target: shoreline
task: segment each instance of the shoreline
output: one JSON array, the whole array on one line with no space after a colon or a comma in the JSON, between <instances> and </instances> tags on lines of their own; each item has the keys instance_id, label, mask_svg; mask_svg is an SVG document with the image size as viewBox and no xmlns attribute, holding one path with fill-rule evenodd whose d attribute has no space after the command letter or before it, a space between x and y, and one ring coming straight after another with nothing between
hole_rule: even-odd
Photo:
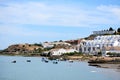
<instances>
[{"instance_id":1,"label":"shoreline","mask_svg":"<svg viewBox=\"0 0 120 80\"><path fill-rule=\"evenodd\" d=\"M103 59L103 58L104 57L95 57L89 58L91 57L87 57L81 58L84 56L69 56L63 57L64 56L60 57L58 59L58 57L54 59L48 59L51 57L45 57L49 60L53 60L64 61L70 61L70 60L74 62L75 61L84 62L88 63L88 66L97 67L98 68L102 68L115 69L119 71L120 73L120 62L118 63L112 62L114 63L106 63L108 62L101 63L97 62L89 63L90 60L95 60L99 58L99 59ZM41 58L45 56L32 56L18 55L1 55L0 53L0 56L15 56L28 57L40 57ZM106 57L105 56L104 59L111 59L112 58ZM115 57L114 56L114 58L115 58ZM120 58L120 57L119 56L119 58ZM61 58L62 58L62 59L61 60ZM64 58L65 58L65 59L64 60Z\"/></svg>"},{"instance_id":2,"label":"shoreline","mask_svg":"<svg viewBox=\"0 0 120 80\"><path fill-rule=\"evenodd\" d=\"M98 57L94 56L82 55L75 55L69 56L71 55L56 56L43 56L36 54L38 55L24 55L20 54L22 55L18 54L17 55L15 54L0 54L0 56L17 56L30 57L45 57L51 60L59 59L66 60L75 60L84 61L88 61L88 63L92 63L105 64L120 64L120 57Z\"/></svg>"},{"instance_id":3,"label":"shoreline","mask_svg":"<svg viewBox=\"0 0 120 80\"><path fill-rule=\"evenodd\" d=\"M96 63L89 63L89 66L91 66L99 68L104 68L111 69L115 69L119 71L120 73L120 64L110 64L106 63L102 64Z\"/></svg>"}]
</instances>

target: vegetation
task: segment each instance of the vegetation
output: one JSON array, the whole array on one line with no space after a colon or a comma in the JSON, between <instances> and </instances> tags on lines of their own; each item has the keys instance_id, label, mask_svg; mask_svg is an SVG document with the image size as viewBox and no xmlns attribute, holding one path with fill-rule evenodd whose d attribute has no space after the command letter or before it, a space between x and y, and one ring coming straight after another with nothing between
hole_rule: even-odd
<instances>
[{"instance_id":1,"label":"vegetation","mask_svg":"<svg viewBox=\"0 0 120 80\"><path fill-rule=\"evenodd\" d=\"M120 53L109 53L111 52L107 53L107 55L109 55L111 57L120 57Z\"/></svg>"},{"instance_id":2,"label":"vegetation","mask_svg":"<svg viewBox=\"0 0 120 80\"><path fill-rule=\"evenodd\" d=\"M36 53L42 53L43 51L43 49L41 48L36 49L36 47L33 52Z\"/></svg>"},{"instance_id":3,"label":"vegetation","mask_svg":"<svg viewBox=\"0 0 120 80\"><path fill-rule=\"evenodd\" d=\"M96 56L102 56L102 52L101 51L97 53L99 54Z\"/></svg>"},{"instance_id":4,"label":"vegetation","mask_svg":"<svg viewBox=\"0 0 120 80\"><path fill-rule=\"evenodd\" d=\"M88 40L92 40L97 36L95 35L89 35L91 36L84 38L84 39Z\"/></svg>"},{"instance_id":5,"label":"vegetation","mask_svg":"<svg viewBox=\"0 0 120 80\"><path fill-rule=\"evenodd\" d=\"M120 28L119 29L118 27L117 32L120 33Z\"/></svg>"},{"instance_id":6,"label":"vegetation","mask_svg":"<svg viewBox=\"0 0 120 80\"><path fill-rule=\"evenodd\" d=\"M120 28L117 29L117 34L120 35Z\"/></svg>"},{"instance_id":7,"label":"vegetation","mask_svg":"<svg viewBox=\"0 0 120 80\"><path fill-rule=\"evenodd\" d=\"M34 46L38 46L42 47L42 44L41 43L37 44L39 43L35 43Z\"/></svg>"},{"instance_id":8,"label":"vegetation","mask_svg":"<svg viewBox=\"0 0 120 80\"><path fill-rule=\"evenodd\" d=\"M115 30L111 27L110 26L109 31L113 31Z\"/></svg>"},{"instance_id":9,"label":"vegetation","mask_svg":"<svg viewBox=\"0 0 120 80\"><path fill-rule=\"evenodd\" d=\"M80 52L69 52L71 53L66 53L62 55L73 56L79 56L84 54Z\"/></svg>"}]
</instances>

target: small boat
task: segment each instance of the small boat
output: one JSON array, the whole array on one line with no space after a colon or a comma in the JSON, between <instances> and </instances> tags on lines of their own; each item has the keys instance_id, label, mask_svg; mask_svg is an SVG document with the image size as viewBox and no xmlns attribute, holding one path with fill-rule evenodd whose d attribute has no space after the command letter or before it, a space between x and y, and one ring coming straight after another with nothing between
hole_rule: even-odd
<instances>
[{"instance_id":1,"label":"small boat","mask_svg":"<svg viewBox=\"0 0 120 80\"><path fill-rule=\"evenodd\" d=\"M58 64L58 62L56 61L54 62L52 63L54 64Z\"/></svg>"},{"instance_id":2,"label":"small boat","mask_svg":"<svg viewBox=\"0 0 120 80\"><path fill-rule=\"evenodd\" d=\"M47 63L50 61L46 60L43 62Z\"/></svg>"},{"instance_id":3,"label":"small boat","mask_svg":"<svg viewBox=\"0 0 120 80\"><path fill-rule=\"evenodd\" d=\"M12 63L16 63L16 60L15 60L13 61L12 62Z\"/></svg>"},{"instance_id":4,"label":"small boat","mask_svg":"<svg viewBox=\"0 0 120 80\"><path fill-rule=\"evenodd\" d=\"M73 63L73 60L69 60L70 63Z\"/></svg>"},{"instance_id":5,"label":"small boat","mask_svg":"<svg viewBox=\"0 0 120 80\"><path fill-rule=\"evenodd\" d=\"M41 61L45 61L45 57L44 59L43 57Z\"/></svg>"},{"instance_id":6,"label":"small boat","mask_svg":"<svg viewBox=\"0 0 120 80\"><path fill-rule=\"evenodd\" d=\"M31 60L27 60L27 62L31 62Z\"/></svg>"}]
</instances>

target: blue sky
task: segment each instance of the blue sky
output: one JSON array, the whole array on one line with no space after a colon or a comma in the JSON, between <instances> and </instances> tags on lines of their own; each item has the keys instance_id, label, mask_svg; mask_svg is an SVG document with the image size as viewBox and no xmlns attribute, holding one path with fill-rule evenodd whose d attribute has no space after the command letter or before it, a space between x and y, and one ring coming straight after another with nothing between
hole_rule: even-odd
<instances>
[{"instance_id":1,"label":"blue sky","mask_svg":"<svg viewBox=\"0 0 120 80\"><path fill-rule=\"evenodd\" d=\"M114 29L118 29L116 28L120 27L120 1L118 0L0 0L0 49L2 49L6 48L10 45L12 44L27 43L37 43L47 41L66 40L73 39L82 38L92 34L92 31L99 30L108 29L109 27L113 27Z\"/></svg>"}]
</instances>

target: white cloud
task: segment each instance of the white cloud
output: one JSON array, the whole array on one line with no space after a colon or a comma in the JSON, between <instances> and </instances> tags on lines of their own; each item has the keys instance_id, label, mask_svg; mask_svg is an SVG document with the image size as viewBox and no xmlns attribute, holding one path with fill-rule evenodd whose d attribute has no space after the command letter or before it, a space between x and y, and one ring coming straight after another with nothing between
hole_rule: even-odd
<instances>
[{"instance_id":1,"label":"white cloud","mask_svg":"<svg viewBox=\"0 0 120 80\"><path fill-rule=\"evenodd\" d=\"M70 33L66 32L68 33L64 33L53 31L55 32L51 31L45 30L47 31L43 30L42 30L39 28L38 30L34 28L31 28L21 27L17 25L10 25L10 23L8 27L8 25L4 25L4 24L0 26L0 35L8 36L13 37L13 36L16 37L24 37L22 38L29 37L37 39L36 38L36 37L41 38L54 38L52 39L63 37L70 39L68 38L72 38L75 37L73 38L80 37L80 34L76 33L72 33L68 32ZM49 29L48 27L47 29Z\"/></svg>"},{"instance_id":2,"label":"white cloud","mask_svg":"<svg viewBox=\"0 0 120 80\"><path fill-rule=\"evenodd\" d=\"M115 16L117 17L115 18L120 20L120 6L108 5L110 6L102 5L100 6L98 6L97 9L103 11L109 15L110 14L112 15L110 16ZM119 22L120 22L120 21L119 20Z\"/></svg>"},{"instance_id":3,"label":"white cloud","mask_svg":"<svg viewBox=\"0 0 120 80\"><path fill-rule=\"evenodd\" d=\"M91 26L93 24L108 24L110 23L115 24L113 23L118 24L118 19L116 18L120 17L120 8L114 8L113 6L109 7L105 6L98 6L96 11L96 9L90 10L92 9L88 9L88 10L82 8L65 5L54 5L46 4L38 2L27 2L25 3L6 3L7 6L6 7L0 6L0 12L1 10L0 17L0 22L5 23L23 24L29 24L46 25L50 25L67 26ZM113 9L106 13L105 11L102 10L107 10L109 9ZM113 19L117 19L114 21L109 19ZM119 17L114 17L114 16L118 16ZM115 14L111 14L111 12L113 13Z\"/></svg>"},{"instance_id":4,"label":"white cloud","mask_svg":"<svg viewBox=\"0 0 120 80\"><path fill-rule=\"evenodd\" d=\"M86 10L82 8L72 7L74 6L56 5L50 5L38 2L27 2L25 3L6 3L7 6L6 7L0 6L0 12L1 10L0 17L0 22L5 23L23 24L29 24L46 25L50 25L67 26L89 26L93 24L119 24L120 18L120 7L118 6L106 6L102 5L97 7L97 9L90 9Z\"/></svg>"},{"instance_id":5,"label":"white cloud","mask_svg":"<svg viewBox=\"0 0 120 80\"><path fill-rule=\"evenodd\" d=\"M12 25L6 26L8 25L3 25L1 26L0 27L0 34L5 35L13 36L17 36L30 37L37 37L35 36L41 37L45 36L46 37L53 37L54 36L55 38L56 35L56 33L52 32L54 33L50 32L46 32L42 31L38 30L40 31L30 29L25 27L20 27L17 25ZM51 35L51 34L55 34L55 35Z\"/></svg>"}]
</instances>

